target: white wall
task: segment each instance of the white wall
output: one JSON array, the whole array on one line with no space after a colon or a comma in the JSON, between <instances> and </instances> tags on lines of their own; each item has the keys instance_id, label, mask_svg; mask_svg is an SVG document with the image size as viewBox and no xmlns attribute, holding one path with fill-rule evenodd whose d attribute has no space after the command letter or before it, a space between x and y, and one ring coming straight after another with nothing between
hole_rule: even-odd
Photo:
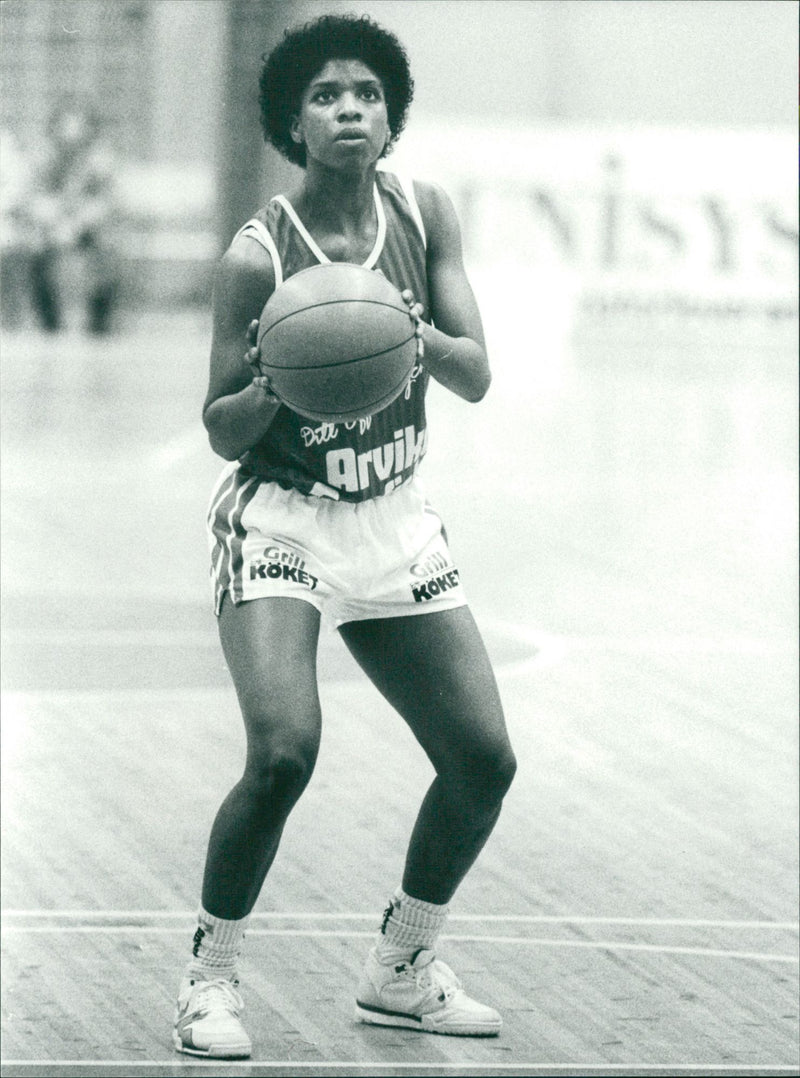
<instances>
[{"instance_id":1,"label":"white wall","mask_svg":"<svg viewBox=\"0 0 800 1078\"><path fill-rule=\"evenodd\" d=\"M154 78L151 152L154 160L169 163L213 164L224 83L222 71L226 5L216 0L151 0L150 12Z\"/></svg>"},{"instance_id":2,"label":"white wall","mask_svg":"<svg viewBox=\"0 0 800 1078\"><path fill-rule=\"evenodd\" d=\"M397 32L408 48L417 82L415 114L423 118L457 116L480 120L558 120L580 123L752 126L797 125L798 4L793 0L372 0L300 0L291 5L295 22L333 10L366 13Z\"/></svg>"}]
</instances>

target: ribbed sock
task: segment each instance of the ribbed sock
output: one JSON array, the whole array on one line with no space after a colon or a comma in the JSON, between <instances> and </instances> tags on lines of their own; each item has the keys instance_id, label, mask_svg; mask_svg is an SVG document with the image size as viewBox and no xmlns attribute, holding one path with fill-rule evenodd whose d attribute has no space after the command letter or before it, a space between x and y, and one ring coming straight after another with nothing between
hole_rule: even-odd
<instances>
[{"instance_id":1,"label":"ribbed sock","mask_svg":"<svg viewBox=\"0 0 800 1078\"><path fill-rule=\"evenodd\" d=\"M395 892L385 913L379 937L375 949L379 961L385 964L411 959L421 949L433 950L446 921L449 906L429 903L408 895L399 887Z\"/></svg>"},{"instance_id":2,"label":"ribbed sock","mask_svg":"<svg viewBox=\"0 0 800 1078\"><path fill-rule=\"evenodd\" d=\"M218 978L236 981L237 963L242 947L245 931L250 919L249 915L239 920L228 920L215 917L201 908L198 913L198 926L194 936L193 956L186 968L185 976L199 980L210 980Z\"/></svg>"}]
</instances>

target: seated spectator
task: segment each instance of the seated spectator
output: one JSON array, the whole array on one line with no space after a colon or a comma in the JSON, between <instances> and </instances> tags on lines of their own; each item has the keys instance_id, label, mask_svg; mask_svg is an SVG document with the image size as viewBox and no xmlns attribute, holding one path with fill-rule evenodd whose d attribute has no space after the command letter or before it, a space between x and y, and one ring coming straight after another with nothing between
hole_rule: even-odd
<instances>
[{"instance_id":1,"label":"seated spectator","mask_svg":"<svg viewBox=\"0 0 800 1078\"><path fill-rule=\"evenodd\" d=\"M32 301L35 314L44 330L53 332L63 327L65 302L71 298L69 267L78 268L75 278L80 301L86 312L86 329L95 335L109 332L119 286L119 264L115 234L119 224L119 210L115 188L115 164L110 149L101 141L99 119L90 111L70 105L57 110L48 127L48 137L34 168L30 213L34 234L34 248L32 262Z\"/></svg>"},{"instance_id":2,"label":"seated spectator","mask_svg":"<svg viewBox=\"0 0 800 1078\"><path fill-rule=\"evenodd\" d=\"M4 127L0 133L2 148L0 155L0 320L4 329L16 330L23 326L29 313L29 284L31 272L31 231L29 218L30 168L28 157L20 141L12 130Z\"/></svg>"}]
</instances>

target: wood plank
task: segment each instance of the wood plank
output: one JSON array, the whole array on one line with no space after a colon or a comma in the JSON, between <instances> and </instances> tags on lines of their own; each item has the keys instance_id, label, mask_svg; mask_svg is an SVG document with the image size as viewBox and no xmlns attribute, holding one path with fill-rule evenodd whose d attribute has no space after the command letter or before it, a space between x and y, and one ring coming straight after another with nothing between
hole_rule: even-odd
<instances>
[{"instance_id":1,"label":"wood plank","mask_svg":"<svg viewBox=\"0 0 800 1078\"><path fill-rule=\"evenodd\" d=\"M797 720L795 442L786 371L637 369L635 355L601 371L579 355L559 396L540 401L501 373L491 399L478 410L433 394L434 434L428 473L496 667L521 768L495 833L457 895L442 952L472 988L503 1010L507 1028L493 1043L429 1037L354 1024L352 990L388 893L399 880L407 835L432 772L406 729L357 671L335 635L324 634L319 658L325 725L317 772L293 816L258 908L241 973L257 1058L237 1071L250 1074L751 1074L797 1072ZM208 610L201 514L217 464L197 437L197 354L205 354L207 325L165 324L156 356L147 326L116 340L113 368L72 340L39 342L6 360L12 384L4 399L4 705L2 890L4 910L3 1074L231 1074L233 1069L175 1057L169 1037L173 993L188 949L208 827L244 756L241 723ZM453 459L471 482L451 481Z\"/></svg>"}]
</instances>

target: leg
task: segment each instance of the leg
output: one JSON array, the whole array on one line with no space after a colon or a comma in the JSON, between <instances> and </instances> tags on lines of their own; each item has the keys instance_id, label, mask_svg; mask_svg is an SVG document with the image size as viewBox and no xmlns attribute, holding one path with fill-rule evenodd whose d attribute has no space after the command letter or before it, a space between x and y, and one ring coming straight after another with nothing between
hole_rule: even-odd
<instances>
[{"instance_id":1,"label":"leg","mask_svg":"<svg viewBox=\"0 0 800 1078\"><path fill-rule=\"evenodd\" d=\"M105 283L95 288L91 293L88 299L88 331L94 335L101 335L109 333L116 294L116 287L111 283Z\"/></svg>"},{"instance_id":2,"label":"leg","mask_svg":"<svg viewBox=\"0 0 800 1078\"><path fill-rule=\"evenodd\" d=\"M93 335L102 335L110 332L113 313L116 305L117 293L117 272L111 252L103 247L96 237L87 237L85 248L87 269L86 274L88 283L87 306L87 331Z\"/></svg>"},{"instance_id":3,"label":"leg","mask_svg":"<svg viewBox=\"0 0 800 1078\"><path fill-rule=\"evenodd\" d=\"M236 607L226 598L218 622L223 649L238 695L247 734L247 752L244 773L219 808L209 839L200 913L193 954L180 987L174 1020L173 1043L176 1050L197 1056L234 1059L249 1057L252 1045L239 1017L243 1004L237 990L236 963L248 917L276 853L286 819L312 774L319 744L320 713L316 681L316 652L319 628L319 611L302 601L284 596L251 601Z\"/></svg>"},{"instance_id":4,"label":"leg","mask_svg":"<svg viewBox=\"0 0 800 1078\"><path fill-rule=\"evenodd\" d=\"M357 990L356 1018L363 1022L462 1036L496 1036L502 1027L502 1017L492 1008L469 997L449 967L436 958L434 950L450 898L479 853L496 822L515 767L495 680L481 638L467 607L449 611L343 626L341 631L355 657L387 699L404 717L434 765L437 774L423 801L410 840L402 886L386 912L379 941L368 956Z\"/></svg>"},{"instance_id":5,"label":"leg","mask_svg":"<svg viewBox=\"0 0 800 1078\"><path fill-rule=\"evenodd\" d=\"M344 624L340 631L351 652L378 689L407 722L433 764L437 774L423 802L410 841L403 880L403 891L419 900L440 905L447 904L487 840L499 816L502 800L515 773L515 758L509 742L497 686L482 639L468 607L408 617Z\"/></svg>"},{"instance_id":6,"label":"leg","mask_svg":"<svg viewBox=\"0 0 800 1078\"><path fill-rule=\"evenodd\" d=\"M16 330L22 326L28 314L28 283L31 276L31 256L23 245L12 243L0 252L0 278L3 282L3 286L0 290L0 326L5 329Z\"/></svg>"},{"instance_id":7,"label":"leg","mask_svg":"<svg viewBox=\"0 0 800 1078\"><path fill-rule=\"evenodd\" d=\"M221 919L242 919L251 911L276 853L286 819L309 780L315 764L319 744L321 719L316 679L316 652L319 629L319 612L309 604L292 598L277 597L248 602L236 607L226 598L219 620L221 643L237 692L247 734L247 753L244 773L220 807L211 831L204 877L202 899L204 910Z\"/></svg>"},{"instance_id":8,"label":"leg","mask_svg":"<svg viewBox=\"0 0 800 1078\"><path fill-rule=\"evenodd\" d=\"M55 332L61 328L62 320L61 306L57 284L58 269L57 265L58 255L52 249L36 253L31 262L31 279L32 305L42 328L49 332Z\"/></svg>"}]
</instances>

